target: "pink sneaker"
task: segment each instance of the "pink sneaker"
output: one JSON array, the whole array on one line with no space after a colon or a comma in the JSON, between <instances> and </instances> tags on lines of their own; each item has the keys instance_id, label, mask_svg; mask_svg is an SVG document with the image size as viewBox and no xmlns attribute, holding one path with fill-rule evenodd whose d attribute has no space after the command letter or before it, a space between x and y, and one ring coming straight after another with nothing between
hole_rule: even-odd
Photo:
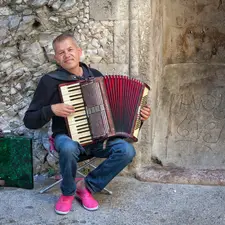
<instances>
[{"instance_id":1,"label":"pink sneaker","mask_svg":"<svg viewBox=\"0 0 225 225\"><path fill-rule=\"evenodd\" d=\"M99 209L98 208L98 203L93 197L89 190L86 188L82 189L77 189L76 192L76 197L81 201L84 208L91 211Z\"/></svg>"},{"instance_id":2,"label":"pink sneaker","mask_svg":"<svg viewBox=\"0 0 225 225\"><path fill-rule=\"evenodd\" d=\"M61 195L55 206L55 211L56 213L64 215L68 213L68 211L69 213L72 207L72 203L74 199L74 196L67 196Z\"/></svg>"}]
</instances>

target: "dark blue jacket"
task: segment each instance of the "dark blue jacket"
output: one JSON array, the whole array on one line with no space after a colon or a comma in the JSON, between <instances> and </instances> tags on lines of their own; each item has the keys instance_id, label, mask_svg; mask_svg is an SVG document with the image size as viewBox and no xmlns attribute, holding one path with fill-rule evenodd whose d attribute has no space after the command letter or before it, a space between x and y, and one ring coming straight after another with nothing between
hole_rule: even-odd
<instances>
[{"instance_id":1,"label":"dark blue jacket","mask_svg":"<svg viewBox=\"0 0 225 225\"><path fill-rule=\"evenodd\" d=\"M74 81L80 79L88 79L88 77L98 77L103 76L99 71L88 67L82 63L80 64L85 72L83 78L70 73L62 68L57 69L57 70L43 76L40 80L29 107L25 114L23 121L26 127L30 129L38 129L42 127L52 119L52 126L53 138L57 134L61 133L69 135L66 126L65 119L62 117L55 116L51 109L51 105L61 103L60 93L58 88L59 84Z\"/></svg>"}]
</instances>

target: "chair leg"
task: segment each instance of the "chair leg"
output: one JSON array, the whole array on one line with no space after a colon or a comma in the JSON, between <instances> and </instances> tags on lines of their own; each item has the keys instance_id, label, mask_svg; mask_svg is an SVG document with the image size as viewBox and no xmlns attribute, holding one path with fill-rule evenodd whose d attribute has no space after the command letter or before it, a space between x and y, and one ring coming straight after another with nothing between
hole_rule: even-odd
<instances>
[{"instance_id":1,"label":"chair leg","mask_svg":"<svg viewBox=\"0 0 225 225\"><path fill-rule=\"evenodd\" d=\"M108 194L112 195L112 191L111 191L106 188L102 189L108 193ZM81 175L83 177L87 176L86 175L79 171L76 172Z\"/></svg>"},{"instance_id":2,"label":"chair leg","mask_svg":"<svg viewBox=\"0 0 225 225\"><path fill-rule=\"evenodd\" d=\"M40 194L41 192L41 194L47 191L53 187L58 184L62 181L62 177L61 179L57 181L45 188L39 191Z\"/></svg>"},{"instance_id":3,"label":"chair leg","mask_svg":"<svg viewBox=\"0 0 225 225\"><path fill-rule=\"evenodd\" d=\"M42 194L58 184L62 181L62 177L61 179L55 182L47 187L40 190L39 193ZM112 195L112 191L111 191L106 188L102 189L108 193L108 194ZM85 174L81 173L83 172L77 171L77 174L78 172L81 176L85 177Z\"/></svg>"},{"instance_id":4,"label":"chair leg","mask_svg":"<svg viewBox=\"0 0 225 225\"><path fill-rule=\"evenodd\" d=\"M78 168L77 173L78 173L82 176L85 177L86 175L81 172L80 171L80 170L88 165L89 166L90 166L95 169L96 168L98 168L90 162L95 161L96 158L92 158L94 159L88 160L90 161L86 163ZM112 191L111 191L106 188L102 189L105 190L108 194L112 195Z\"/></svg>"},{"instance_id":5,"label":"chair leg","mask_svg":"<svg viewBox=\"0 0 225 225\"><path fill-rule=\"evenodd\" d=\"M47 187L40 190L39 193L41 194L47 191L58 184L62 181L62 178L60 179ZM83 164L80 168L79 166L77 173L79 170L80 169L81 169L88 165L89 163L90 162L94 161L95 158L94 158L90 160L89 161L89 162L84 163L84 166ZM85 178L85 175L81 175L84 176Z\"/></svg>"}]
</instances>

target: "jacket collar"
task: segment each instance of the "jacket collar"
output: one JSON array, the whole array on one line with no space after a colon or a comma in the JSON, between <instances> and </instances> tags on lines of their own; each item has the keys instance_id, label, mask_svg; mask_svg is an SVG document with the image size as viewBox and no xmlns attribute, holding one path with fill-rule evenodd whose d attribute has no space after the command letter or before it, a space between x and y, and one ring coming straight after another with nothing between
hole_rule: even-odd
<instances>
[{"instance_id":1,"label":"jacket collar","mask_svg":"<svg viewBox=\"0 0 225 225\"><path fill-rule=\"evenodd\" d=\"M89 73L84 73L84 76L77 76L76 74L72 74L60 66L59 66L57 70L54 71L47 74L48 75L53 78L58 80L67 81L72 81L88 79L95 76L93 74L87 65L81 62L80 61L80 65L84 70L85 68L88 72Z\"/></svg>"}]
</instances>

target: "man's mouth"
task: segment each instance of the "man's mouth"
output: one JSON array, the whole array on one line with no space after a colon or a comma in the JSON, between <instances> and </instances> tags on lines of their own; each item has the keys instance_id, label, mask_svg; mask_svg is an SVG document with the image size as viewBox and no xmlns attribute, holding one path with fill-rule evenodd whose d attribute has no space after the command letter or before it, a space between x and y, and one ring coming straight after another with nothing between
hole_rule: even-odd
<instances>
[{"instance_id":1,"label":"man's mouth","mask_svg":"<svg viewBox=\"0 0 225 225\"><path fill-rule=\"evenodd\" d=\"M74 59L68 59L63 62L66 63L73 61L72 60Z\"/></svg>"}]
</instances>

